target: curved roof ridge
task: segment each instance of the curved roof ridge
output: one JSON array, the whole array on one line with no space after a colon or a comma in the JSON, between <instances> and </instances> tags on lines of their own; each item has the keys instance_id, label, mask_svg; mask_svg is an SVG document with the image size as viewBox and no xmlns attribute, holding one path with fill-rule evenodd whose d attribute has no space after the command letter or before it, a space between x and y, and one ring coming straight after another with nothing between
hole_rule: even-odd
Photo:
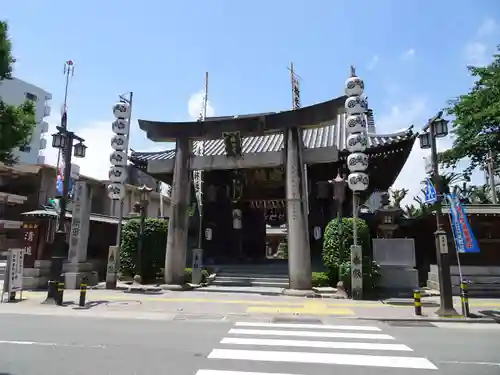
<instances>
[{"instance_id":1,"label":"curved roof ridge","mask_svg":"<svg viewBox=\"0 0 500 375\"><path fill-rule=\"evenodd\" d=\"M305 148L337 147L341 151L345 149L345 140L340 139L336 134L335 124L316 128L304 129L303 136ZM283 133L273 133L261 136L250 136L242 138L242 150L244 154L264 152L274 152L282 150L284 145L283 137ZM383 134L369 133L368 135L370 148L374 148L387 146L407 140L414 137L413 126L404 130L389 134ZM173 159L175 156L175 148L163 151L147 152L133 152L131 159L135 159L136 162L145 162L149 160L160 160ZM204 141L205 155L209 156L224 155L224 144L223 139L213 139ZM196 143L202 141L194 141Z\"/></svg>"}]
</instances>

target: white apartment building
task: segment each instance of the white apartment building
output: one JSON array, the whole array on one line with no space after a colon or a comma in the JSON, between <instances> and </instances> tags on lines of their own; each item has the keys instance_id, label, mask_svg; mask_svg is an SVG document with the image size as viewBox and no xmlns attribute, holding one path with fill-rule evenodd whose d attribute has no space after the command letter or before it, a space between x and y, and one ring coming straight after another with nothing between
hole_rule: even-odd
<instances>
[{"instance_id":1,"label":"white apartment building","mask_svg":"<svg viewBox=\"0 0 500 375\"><path fill-rule=\"evenodd\" d=\"M32 137L26 145L14 151L15 156L19 158L19 163L32 164L44 164L44 157L40 155L40 151L46 148L48 142L44 139L43 134L48 132L48 123L43 119L50 115L51 110L49 102L52 98L52 94L36 86L16 78L3 80L0 83L0 97L3 102L12 105L19 105L23 103L27 100L31 100L35 103L37 123L36 127L33 132Z\"/></svg>"}]
</instances>

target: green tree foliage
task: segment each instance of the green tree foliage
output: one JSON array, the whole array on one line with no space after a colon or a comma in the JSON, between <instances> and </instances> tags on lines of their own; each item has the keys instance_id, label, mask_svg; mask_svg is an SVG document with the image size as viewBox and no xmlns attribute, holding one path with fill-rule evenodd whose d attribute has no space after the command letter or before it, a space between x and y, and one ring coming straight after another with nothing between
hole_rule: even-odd
<instances>
[{"instance_id":1,"label":"green tree foliage","mask_svg":"<svg viewBox=\"0 0 500 375\"><path fill-rule=\"evenodd\" d=\"M146 218L145 222L142 257L142 274L143 282L151 281L156 279L157 275L161 273L165 263L166 243L167 239L168 223L166 220L153 218ZM120 271L122 275L132 277L137 272L136 268L137 260L137 247L139 239L139 233L140 219L133 219L128 221L123 227L122 234L122 240L120 254Z\"/></svg>"},{"instance_id":2,"label":"green tree foliage","mask_svg":"<svg viewBox=\"0 0 500 375\"><path fill-rule=\"evenodd\" d=\"M448 114L454 116L452 132L455 137L452 148L440 154L440 162L446 167L455 167L459 161L465 158L470 158L470 164L464 171L465 178L469 176L476 167L485 165L490 150L496 153L498 159L500 156L500 54L496 53L492 63L484 67L468 67L469 72L476 80L473 87L469 92L450 101L447 110Z\"/></svg>"},{"instance_id":3,"label":"green tree foliage","mask_svg":"<svg viewBox=\"0 0 500 375\"><path fill-rule=\"evenodd\" d=\"M0 162L7 164L12 164L16 161L12 153L12 149L26 145L30 137L36 124L35 109L34 104L28 101L19 106L7 105L0 100ZM8 23L0 21L0 85L2 80L11 78L12 68L15 60L12 56L11 49L11 43L8 33Z\"/></svg>"},{"instance_id":4,"label":"green tree foliage","mask_svg":"<svg viewBox=\"0 0 500 375\"><path fill-rule=\"evenodd\" d=\"M350 284L350 247L353 243L353 218L344 218L341 220L342 230L342 235L340 235L341 230L337 219L331 220L325 229L323 247L323 263L328 269L331 282L333 285L339 280L339 270L341 280L349 290ZM361 245L363 252L363 287L367 294L373 292L377 285L380 274L379 267L369 256L371 245L371 238L369 228L365 221L361 219L357 219L358 237L358 244Z\"/></svg>"}]
</instances>

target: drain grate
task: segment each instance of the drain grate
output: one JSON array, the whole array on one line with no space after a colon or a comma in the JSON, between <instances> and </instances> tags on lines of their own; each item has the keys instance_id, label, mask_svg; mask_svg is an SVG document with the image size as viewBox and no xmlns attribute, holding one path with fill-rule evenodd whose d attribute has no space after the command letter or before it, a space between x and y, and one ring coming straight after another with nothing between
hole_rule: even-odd
<instances>
[{"instance_id":1,"label":"drain grate","mask_svg":"<svg viewBox=\"0 0 500 375\"><path fill-rule=\"evenodd\" d=\"M273 323L287 323L308 324L313 324L322 325L323 323L320 319L308 318L293 318L281 317L277 317L272 320Z\"/></svg>"},{"instance_id":2,"label":"drain grate","mask_svg":"<svg viewBox=\"0 0 500 375\"><path fill-rule=\"evenodd\" d=\"M225 315L207 314L177 314L179 315L175 315L173 320L184 321L191 321L195 320L208 321L222 321L225 317Z\"/></svg>"},{"instance_id":3,"label":"drain grate","mask_svg":"<svg viewBox=\"0 0 500 375\"><path fill-rule=\"evenodd\" d=\"M431 327L435 328L437 327L430 322L424 321L386 321L385 323L390 326L399 327Z\"/></svg>"}]
</instances>

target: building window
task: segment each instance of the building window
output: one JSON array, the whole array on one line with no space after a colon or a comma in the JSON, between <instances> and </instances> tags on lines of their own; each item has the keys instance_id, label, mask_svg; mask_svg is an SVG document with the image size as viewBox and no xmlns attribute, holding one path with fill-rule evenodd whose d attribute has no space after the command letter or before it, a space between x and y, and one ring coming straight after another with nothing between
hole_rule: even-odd
<instances>
[{"instance_id":1,"label":"building window","mask_svg":"<svg viewBox=\"0 0 500 375\"><path fill-rule=\"evenodd\" d=\"M28 145L23 146L19 147L19 149L21 152L25 152L29 153L31 151L31 147Z\"/></svg>"},{"instance_id":2,"label":"building window","mask_svg":"<svg viewBox=\"0 0 500 375\"><path fill-rule=\"evenodd\" d=\"M36 102L38 98L37 97L35 94L29 93L25 93L25 96L27 100L34 101Z\"/></svg>"}]
</instances>

